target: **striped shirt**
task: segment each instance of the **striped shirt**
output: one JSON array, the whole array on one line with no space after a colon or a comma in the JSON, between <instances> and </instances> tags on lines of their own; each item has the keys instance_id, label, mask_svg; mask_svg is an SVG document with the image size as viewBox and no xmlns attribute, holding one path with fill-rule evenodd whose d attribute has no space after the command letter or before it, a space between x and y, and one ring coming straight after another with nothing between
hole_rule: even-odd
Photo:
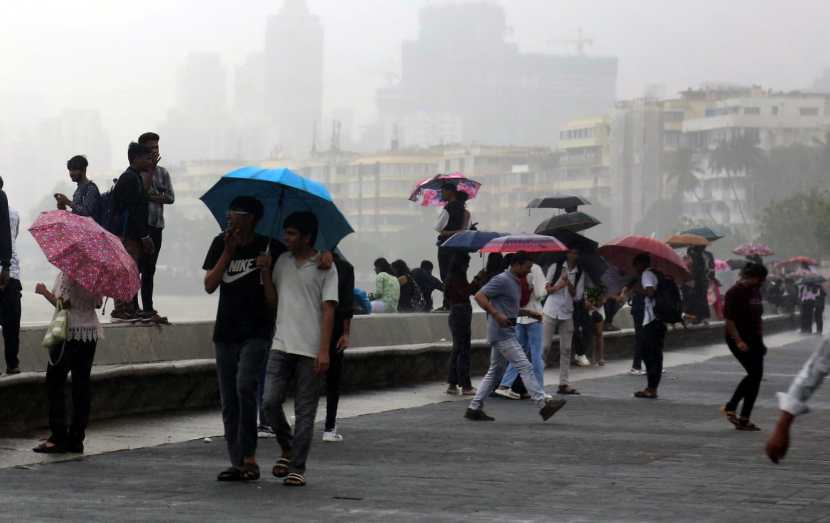
<instances>
[{"instance_id":1,"label":"striped shirt","mask_svg":"<svg viewBox=\"0 0 830 523\"><path fill-rule=\"evenodd\" d=\"M165 224L164 217L164 205L174 204L175 196L170 176L167 170L161 166L157 166L154 174L150 190L148 196L163 196L163 203L159 203L151 201L148 204L148 225L157 228L164 228Z\"/></svg>"}]
</instances>

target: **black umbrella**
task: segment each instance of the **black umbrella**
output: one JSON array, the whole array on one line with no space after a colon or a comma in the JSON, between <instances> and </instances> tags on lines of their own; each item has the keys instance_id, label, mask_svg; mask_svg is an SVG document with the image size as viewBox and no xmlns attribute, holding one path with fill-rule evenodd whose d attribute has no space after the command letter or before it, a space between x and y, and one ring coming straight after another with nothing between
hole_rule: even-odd
<instances>
[{"instance_id":1,"label":"black umbrella","mask_svg":"<svg viewBox=\"0 0 830 523\"><path fill-rule=\"evenodd\" d=\"M602 257L597 254L598 243L584 236L569 230L560 229L560 230L551 231L548 235L557 238L569 248L578 250L580 253L578 265L588 274L593 282L600 283L603 275L608 269L608 264ZM560 263L564 261L566 256L564 253L555 253L538 260L541 266L549 266L555 263Z\"/></svg>"},{"instance_id":2,"label":"black umbrella","mask_svg":"<svg viewBox=\"0 0 830 523\"><path fill-rule=\"evenodd\" d=\"M537 198L533 200L528 204L527 208L538 208L571 209L576 210L577 207L581 205L590 205L590 201L578 195L570 194L565 194L559 193L549 197L541 198Z\"/></svg>"},{"instance_id":3,"label":"black umbrella","mask_svg":"<svg viewBox=\"0 0 830 523\"><path fill-rule=\"evenodd\" d=\"M726 261L731 270L739 270L744 268L748 262L746 259L730 259Z\"/></svg>"},{"instance_id":4,"label":"black umbrella","mask_svg":"<svg viewBox=\"0 0 830 523\"><path fill-rule=\"evenodd\" d=\"M583 212L569 212L562 214L556 215L546 220L539 225L535 232L538 234L551 235L558 231L564 230L576 232L588 229L602 223L595 218Z\"/></svg>"}]
</instances>

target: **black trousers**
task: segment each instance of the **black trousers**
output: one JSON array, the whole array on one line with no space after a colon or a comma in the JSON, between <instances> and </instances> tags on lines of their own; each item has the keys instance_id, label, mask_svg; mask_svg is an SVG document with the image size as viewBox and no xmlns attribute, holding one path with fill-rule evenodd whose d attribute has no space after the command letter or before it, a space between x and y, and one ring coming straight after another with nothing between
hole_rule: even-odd
<instances>
[{"instance_id":1,"label":"black trousers","mask_svg":"<svg viewBox=\"0 0 830 523\"><path fill-rule=\"evenodd\" d=\"M141 277L141 298L143 311L148 312L155 311L153 302L154 286L154 278L162 244L163 234L163 229L155 227L147 226L148 233L155 246L154 253L149 256L145 255L141 257L140 269Z\"/></svg>"},{"instance_id":2,"label":"black trousers","mask_svg":"<svg viewBox=\"0 0 830 523\"><path fill-rule=\"evenodd\" d=\"M750 418L754 405L758 395L763 377L763 363L766 349L762 343L748 343L750 349L746 352L740 351L732 338L727 337L726 342L731 352L747 372L747 376L741 380L726 406L728 410L735 411L739 403L743 400L740 416L746 418Z\"/></svg>"},{"instance_id":3,"label":"black trousers","mask_svg":"<svg viewBox=\"0 0 830 523\"><path fill-rule=\"evenodd\" d=\"M4 341L4 347L6 370L19 368L20 325L21 319L21 295L22 287L20 281L16 279L10 279L5 289L0 290L0 324Z\"/></svg>"},{"instance_id":4,"label":"black trousers","mask_svg":"<svg viewBox=\"0 0 830 523\"><path fill-rule=\"evenodd\" d=\"M466 389L472 388L470 372L472 306L468 304L458 304L451 307L448 319L449 326L453 341L453 347L450 358L447 383L451 386L460 386Z\"/></svg>"},{"instance_id":5,"label":"black trousers","mask_svg":"<svg viewBox=\"0 0 830 523\"><path fill-rule=\"evenodd\" d=\"M572 349L575 356L582 356L586 354L586 350L592 346L593 337L595 333L595 323L587 310L583 301L574 302L573 322L574 324Z\"/></svg>"},{"instance_id":6,"label":"black trousers","mask_svg":"<svg viewBox=\"0 0 830 523\"><path fill-rule=\"evenodd\" d=\"M823 334L823 318L825 306L825 302L820 297L820 301L816 302L813 311L814 315L814 319L816 326L816 330L817 334Z\"/></svg>"},{"instance_id":7,"label":"black trousers","mask_svg":"<svg viewBox=\"0 0 830 523\"><path fill-rule=\"evenodd\" d=\"M439 276L446 289L447 279L449 268L453 255L454 250L439 247L438 252ZM443 308L448 309L449 307L447 293L443 293Z\"/></svg>"},{"instance_id":8,"label":"black trousers","mask_svg":"<svg viewBox=\"0 0 830 523\"><path fill-rule=\"evenodd\" d=\"M611 325L616 314L621 308L620 304L616 300L610 299L605 302L604 306L605 318L605 324Z\"/></svg>"},{"instance_id":9,"label":"black trousers","mask_svg":"<svg viewBox=\"0 0 830 523\"><path fill-rule=\"evenodd\" d=\"M326 408L325 431L330 431L335 429L341 389L344 356L344 352L337 348L337 343L343 333L343 320L336 319L332 334L330 349L330 364L326 376Z\"/></svg>"},{"instance_id":10,"label":"black trousers","mask_svg":"<svg viewBox=\"0 0 830 523\"><path fill-rule=\"evenodd\" d=\"M648 388L655 390L659 387L663 369L663 352L666 333L667 329L664 323L658 320L655 320L642 327L642 343L641 348L643 361L646 367Z\"/></svg>"},{"instance_id":11,"label":"black trousers","mask_svg":"<svg viewBox=\"0 0 830 523\"><path fill-rule=\"evenodd\" d=\"M66 442L83 442L89 418L91 399L91 389L90 378L97 342L72 340L50 349L50 363L47 368L46 379L49 407L49 423L53 442L60 444ZM72 373L72 413L71 422L67 431L67 419L65 389L68 373Z\"/></svg>"}]
</instances>

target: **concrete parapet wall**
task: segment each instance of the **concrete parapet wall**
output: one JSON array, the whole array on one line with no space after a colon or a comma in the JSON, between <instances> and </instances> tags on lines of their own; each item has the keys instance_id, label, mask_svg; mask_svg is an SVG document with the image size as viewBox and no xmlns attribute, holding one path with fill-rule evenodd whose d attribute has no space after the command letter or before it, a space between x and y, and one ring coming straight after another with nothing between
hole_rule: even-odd
<instances>
[{"instance_id":1,"label":"concrete parapet wall","mask_svg":"<svg viewBox=\"0 0 830 523\"><path fill-rule=\"evenodd\" d=\"M99 344L93 376L93 400L92 417L98 419L138 413L211 407L218 405L212 336L212 322L193 322L161 327L109 325L105 328L106 339ZM352 346L346 353L342 388L348 392L401 386L446 379L451 344L446 314L397 314L354 318ZM22 333L21 363L24 374L0 378L0 432L16 431L45 425L47 406L44 381L47 353L39 345L46 327L26 327ZM665 350L674 350L716 342L723 338L723 323L714 323L709 326L669 331ZM486 328L484 314L477 313L473 321L472 375L479 376L486 370L489 360L489 348L484 340ZM633 330L605 333L607 359L626 358L632 356ZM770 333L793 327L792 319L781 316L767 318L766 329ZM558 345L555 341L548 356L548 366L558 366Z\"/></svg>"}]
</instances>

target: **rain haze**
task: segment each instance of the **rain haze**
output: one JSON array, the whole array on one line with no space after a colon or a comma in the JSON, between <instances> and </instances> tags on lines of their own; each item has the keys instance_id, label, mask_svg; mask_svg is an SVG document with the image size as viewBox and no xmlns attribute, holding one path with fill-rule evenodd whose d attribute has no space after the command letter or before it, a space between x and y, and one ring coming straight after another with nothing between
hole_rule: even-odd
<instances>
[{"instance_id":1,"label":"rain haze","mask_svg":"<svg viewBox=\"0 0 830 523\"><path fill-rule=\"evenodd\" d=\"M327 185L356 232L343 246L354 255L359 284L370 286L372 258L405 258L411 267L436 256L434 225L438 210L406 201L416 182L440 172L461 172L482 183L480 194L469 206L480 229L530 232L551 213L525 210L529 200L558 192L581 194L593 203L583 208L604 223L592 232L597 241L634 232L664 236L685 225L710 224L734 231L734 240L768 239L777 232L764 225L764 213L776 201L828 187L827 133L830 126L830 53L826 27L830 5L822 0L782 2L749 0L679 2L651 0L616 1L496 0L485 2L402 0L250 0L238 3L209 0L146 1L134 4L104 0L4 2L6 6L0 25L0 170L11 205L21 211L24 229L39 211L54 208L52 193L73 191L64 164L74 153L88 156L90 176L104 189L127 166L126 145L147 130L160 132L162 162L171 172L178 199L169 210L169 243L161 252L160 285L172 296L196 295L200 288L202 258L212 236L220 230L196 199L225 173L243 165L284 166ZM759 160L751 166L724 163L716 147L750 135ZM25 232L20 233L26 283L49 274L50 268ZM749 190L744 181L757 174L761 189ZM720 121L731 116L759 119L749 123ZM773 114L788 119L786 124L768 123ZM677 167L687 151L692 166Z\"/></svg>"}]
</instances>

